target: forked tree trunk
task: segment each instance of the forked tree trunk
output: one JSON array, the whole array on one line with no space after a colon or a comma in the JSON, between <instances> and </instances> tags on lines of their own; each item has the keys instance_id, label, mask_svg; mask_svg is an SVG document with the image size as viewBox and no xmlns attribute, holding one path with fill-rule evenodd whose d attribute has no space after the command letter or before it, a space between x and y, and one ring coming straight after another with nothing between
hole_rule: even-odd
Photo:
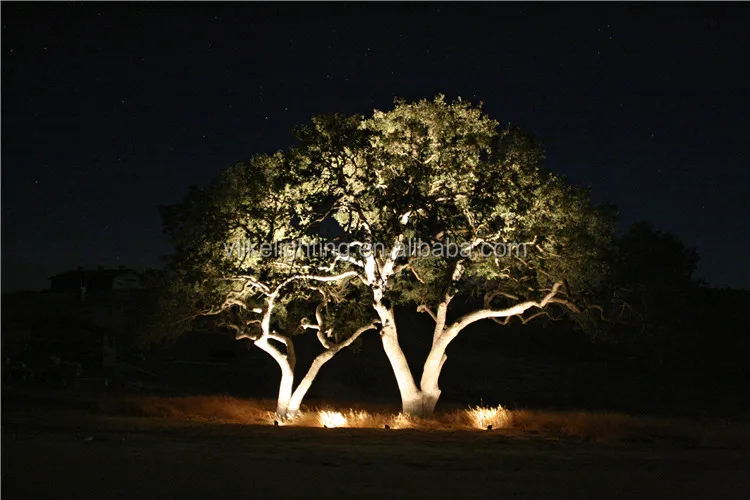
<instances>
[{"instance_id":1,"label":"forked tree trunk","mask_svg":"<svg viewBox=\"0 0 750 500\"><path fill-rule=\"evenodd\" d=\"M267 337L263 337L254 344L268 354L277 362L281 372L277 402L276 413L277 417L284 420L289 418L289 407L293 392L294 378L294 365L295 363L294 354L290 360L288 355L283 353L270 344Z\"/></svg>"},{"instance_id":2,"label":"forked tree trunk","mask_svg":"<svg viewBox=\"0 0 750 500\"><path fill-rule=\"evenodd\" d=\"M281 362L275 357L281 369L281 376L277 400L276 415L279 419L286 420L290 420L297 416L300 410L302 402L317 375L324 364L334 356L335 352L331 351L326 351L316 357L304 378L300 382L295 389L294 384L294 374L291 367L288 362Z\"/></svg>"},{"instance_id":3,"label":"forked tree trunk","mask_svg":"<svg viewBox=\"0 0 750 500\"><path fill-rule=\"evenodd\" d=\"M276 412L277 417L283 420L289 420L298 415L303 400L321 368L341 350L349 346L365 331L375 328L375 323L358 328L353 335L343 342L333 345L326 344L325 340L320 340L327 348L314 359L305 375L295 389L294 386L294 370L296 363L296 358L293 347L287 346L289 350L286 355L269 344L267 338L256 341L256 345L274 358L281 370L281 375Z\"/></svg>"},{"instance_id":4,"label":"forked tree trunk","mask_svg":"<svg viewBox=\"0 0 750 500\"><path fill-rule=\"evenodd\" d=\"M398 334L393 311L383 306L376 295L376 303L375 308L380 318L381 326L381 339L384 350L389 361L396 379L402 402L402 411L407 414L421 416L423 404L421 391L417 387L405 356L398 340Z\"/></svg>"},{"instance_id":5,"label":"forked tree trunk","mask_svg":"<svg viewBox=\"0 0 750 500\"><path fill-rule=\"evenodd\" d=\"M394 370L401 395L403 412L424 418L431 417L441 393L439 386L439 377L447 357L445 353L449 344L464 328L477 321L492 318L505 318L522 315L531 308L543 309L552 302L564 305L575 311L577 307L571 302L555 297L563 283L556 282L541 301L529 300L517 303L504 309L495 310L487 308L477 310L462 316L450 325L445 324L447 309L451 296L439 306L436 314L425 308L423 312L429 312L436 324L433 336L433 344L424 364L420 385L417 389L403 352L398 342L398 336L392 310L387 309L382 306L381 296L375 295L375 309L382 318L387 317L390 329L383 328L383 346Z\"/></svg>"},{"instance_id":6,"label":"forked tree trunk","mask_svg":"<svg viewBox=\"0 0 750 500\"><path fill-rule=\"evenodd\" d=\"M313 382L323 365L335 355L337 351L326 350L315 358L304 378L300 382L292 394L287 409L286 415L291 418L297 415L300 410L302 402Z\"/></svg>"},{"instance_id":7,"label":"forked tree trunk","mask_svg":"<svg viewBox=\"0 0 750 500\"><path fill-rule=\"evenodd\" d=\"M402 401L402 405L404 412L413 413L416 407L421 407L421 397L420 392L414 381L413 377L405 356L399 344L396 332L395 327L384 327L381 338L384 349L394 372Z\"/></svg>"},{"instance_id":8,"label":"forked tree trunk","mask_svg":"<svg viewBox=\"0 0 750 500\"><path fill-rule=\"evenodd\" d=\"M425 364L422 379L419 387L414 383L412 375L400 346L396 340L382 337L384 349L396 376L401 398L403 413L422 418L428 418L432 417L441 393L438 382L443 363L440 358L445 359L442 352L438 355L433 348ZM432 362L432 358L439 356L438 363Z\"/></svg>"},{"instance_id":9,"label":"forked tree trunk","mask_svg":"<svg viewBox=\"0 0 750 500\"><path fill-rule=\"evenodd\" d=\"M439 386L439 379L442 369L447 358L445 352L450 341L455 336L438 336L431 349L423 366L423 372L419 387L415 383L404 354L398 342L397 332L394 324L391 332L385 332L382 338L384 349L394 371L397 381L402 401L402 412L421 418L431 418L434 414L435 408L441 394L441 390Z\"/></svg>"}]
</instances>

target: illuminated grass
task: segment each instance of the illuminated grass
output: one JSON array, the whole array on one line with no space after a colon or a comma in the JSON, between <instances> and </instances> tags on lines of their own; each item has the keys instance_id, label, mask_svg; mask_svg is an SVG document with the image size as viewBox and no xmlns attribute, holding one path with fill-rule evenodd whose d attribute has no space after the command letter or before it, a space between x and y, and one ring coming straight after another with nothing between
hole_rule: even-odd
<instances>
[{"instance_id":1,"label":"illuminated grass","mask_svg":"<svg viewBox=\"0 0 750 500\"><path fill-rule=\"evenodd\" d=\"M347 419L341 412L333 411L320 411L318 415L320 423L323 427L332 428L343 427L347 427L348 423Z\"/></svg>"},{"instance_id":2,"label":"illuminated grass","mask_svg":"<svg viewBox=\"0 0 750 500\"><path fill-rule=\"evenodd\" d=\"M509 427L512 422L512 413L499 405L496 407L474 407L466 410L467 415L475 428L482 429L492 428L496 429Z\"/></svg>"},{"instance_id":3,"label":"illuminated grass","mask_svg":"<svg viewBox=\"0 0 750 500\"><path fill-rule=\"evenodd\" d=\"M274 412L275 400L246 400L223 396L159 397L149 396L124 398L100 402L99 411L109 414L159 418L171 421L186 421L210 424L232 424L273 426L275 422L284 427L341 427L388 430L407 429L426 431L468 431L485 430L491 424L493 430L511 436L527 436L585 439L600 442L643 442L660 441L688 443L694 446L750 449L750 428L747 424L724 422L697 422L668 418L636 417L610 412L508 410L502 407L477 407L446 413L439 413L432 419L424 419L373 407L370 411L359 409L307 408L290 421L279 421Z\"/></svg>"},{"instance_id":4,"label":"illuminated grass","mask_svg":"<svg viewBox=\"0 0 750 500\"><path fill-rule=\"evenodd\" d=\"M390 427L394 429L404 429L415 428L419 427L419 421L416 419L406 414L402 413L399 413L392 417L390 424Z\"/></svg>"}]
</instances>

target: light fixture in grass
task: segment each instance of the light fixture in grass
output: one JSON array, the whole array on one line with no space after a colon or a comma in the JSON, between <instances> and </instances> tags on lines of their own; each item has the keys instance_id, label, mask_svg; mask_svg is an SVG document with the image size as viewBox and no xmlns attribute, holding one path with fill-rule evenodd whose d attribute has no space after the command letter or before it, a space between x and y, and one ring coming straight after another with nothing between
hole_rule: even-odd
<instances>
[{"instance_id":1,"label":"light fixture in grass","mask_svg":"<svg viewBox=\"0 0 750 500\"><path fill-rule=\"evenodd\" d=\"M511 423L512 419L512 415L510 411L499 405L495 407L483 407L477 406L466 410L467 415L473 426L479 429L488 429L508 427Z\"/></svg>"},{"instance_id":2,"label":"light fixture in grass","mask_svg":"<svg viewBox=\"0 0 750 500\"><path fill-rule=\"evenodd\" d=\"M345 416L341 412L333 411L320 411L319 416L320 424L324 427L329 428L346 427L348 422Z\"/></svg>"}]
</instances>

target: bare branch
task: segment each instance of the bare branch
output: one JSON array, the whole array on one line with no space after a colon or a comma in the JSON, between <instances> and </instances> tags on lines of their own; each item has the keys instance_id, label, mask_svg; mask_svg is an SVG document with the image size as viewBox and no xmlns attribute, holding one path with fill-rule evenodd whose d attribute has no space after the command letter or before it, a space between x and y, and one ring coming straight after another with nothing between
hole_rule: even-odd
<instances>
[{"instance_id":1,"label":"bare branch","mask_svg":"<svg viewBox=\"0 0 750 500\"><path fill-rule=\"evenodd\" d=\"M562 282L557 282L541 301L525 301L504 309L499 310L487 309L478 310L467 314L458 319L450 328L456 334L472 323L483 319L498 318L502 318L521 315L528 310L535 307L541 309L545 308L555 297L562 285Z\"/></svg>"},{"instance_id":2,"label":"bare branch","mask_svg":"<svg viewBox=\"0 0 750 500\"><path fill-rule=\"evenodd\" d=\"M428 313L433 320L437 323L438 319L435 313L431 310L429 306L422 304L417 307L417 312Z\"/></svg>"},{"instance_id":3,"label":"bare branch","mask_svg":"<svg viewBox=\"0 0 750 500\"><path fill-rule=\"evenodd\" d=\"M425 284L425 281L421 278L417 272L411 265L407 264L402 267L408 269L409 269L415 277L420 283Z\"/></svg>"},{"instance_id":4,"label":"bare branch","mask_svg":"<svg viewBox=\"0 0 750 500\"><path fill-rule=\"evenodd\" d=\"M581 309L574 303L572 301L560 298L553 298L549 302L560 304L565 306L572 311L576 313L580 313ZM591 306L593 309L599 306Z\"/></svg>"},{"instance_id":5,"label":"bare branch","mask_svg":"<svg viewBox=\"0 0 750 500\"><path fill-rule=\"evenodd\" d=\"M488 292L485 296L484 301L484 305L486 309L491 309L491 304L494 299L499 296L505 297L512 300L518 301L520 298L514 295L498 290L494 290L496 291Z\"/></svg>"},{"instance_id":6,"label":"bare branch","mask_svg":"<svg viewBox=\"0 0 750 500\"><path fill-rule=\"evenodd\" d=\"M338 252L334 251L335 258L333 263L328 271L332 271L335 264L337 260L341 260L349 263L361 268L366 267L363 261L355 258L350 255L345 255Z\"/></svg>"},{"instance_id":7,"label":"bare branch","mask_svg":"<svg viewBox=\"0 0 750 500\"><path fill-rule=\"evenodd\" d=\"M262 282L258 281L256 277L251 275L238 275L225 278L229 281L245 281L243 288L236 293L241 293L245 291L248 287L253 287L265 294L270 294L270 288Z\"/></svg>"},{"instance_id":8,"label":"bare branch","mask_svg":"<svg viewBox=\"0 0 750 500\"><path fill-rule=\"evenodd\" d=\"M366 331L378 328L375 326L381 322L375 321L358 329L348 338L339 343L334 343L327 339L321 330L318 331L318 339L324 348L335 353L350 345L362 334Z\"/></svg>"},{"instance_id":9,"label":"bare branch","mask_svg":"<svg viewBox=\"0 0 750 500\"><path fill-rule=\"evenodd\" d=\"M517 316L510 316L506 317L501 320L500 318L489 318L501 325L505 326L515 317L517 317L524 325L532 321L538 317L545 316L550 317L548 318L553 319L547 311L540 311L528 317L525 317L521 315Z\"/></svg>"},{"instance_id":10,"label":"bare branch","mask_svg":"<svg viewBox=\"0 0 750 500\"><path fill-rule=\"evenodd\" d=\"M359 273L355 271L349 271L335 275L325 275L303 274L290 277L285 280L275 288L272 294L275 298L284 287L295 280L309 280L323 282L329 282L340 281L352 277L359 277Z\"/></svg>"}]
</instances>

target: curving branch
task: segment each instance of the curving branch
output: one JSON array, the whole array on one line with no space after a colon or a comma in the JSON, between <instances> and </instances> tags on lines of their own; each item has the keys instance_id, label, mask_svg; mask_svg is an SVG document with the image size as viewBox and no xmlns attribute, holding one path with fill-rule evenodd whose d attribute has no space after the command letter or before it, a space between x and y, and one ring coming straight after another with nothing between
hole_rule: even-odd
<instances>
[{"instance_id":1,"label":"curving branch","mask_svg":"<svg viewBox=\"0 0 750 500\"><path fill-rule=\"evenodd\" d=\"M309 280L323 282L329 282L340 281L352 277L358 277L359 273L356 271L347 271L333 276L325 275L303 274L290 277L285 280L275 288L272 294L275 298L284 287L295 280Z\"/></svg>"},{"instance_id":2,"label":"curving branch","mask_svg":"<svg viewBox=\"0 0 750 500\"><path fill-rule=\"evenodd\" d=\"M509 316L502 319L498 318L490 318L495 322L499 324L504 326L508 325L511 320L515 317L519 318L524 325L532 321L538 317L546 316L553 319L550 314L546 311L540 311L528 317L524 317L523 315L515 316Z\"/></svg>"},{"instance_id":3,"label":"curving branch","mask_svg":"<svg viewBox=\"0 0 750 500\"><path fill-rule=\"evenodd\" d=\"M493 300L497 297L501 296L515 301L519 301L520 299L518 296L501 291L495 290L496 291L488 292L485 296L484 301L484 305L485 309L492 309L491 304Z\"/></svg>"},{"instance_id":4,"label":"curving branch","mask_svg":"<svg viewBox=\"0 0 750 500\"><path fill-rule=\"evenodd\" d=\"M422 279L414 268L409 264L411 263L408 263L401 266L397 266L394 272L396 274L397 274L402 270L406 269L410 270L416 279L422 284L426 284L426 282Z\"/></svg>"},{"instance_id":5,"label":"curving branch","mask_svg":"<svg viewBox=\"0 0 750 500\"><path fill-rule=\"evenodd\" d=\"M320 302L316 308L315 314L316 322L315 324L311 323L306 317L302 319L301 327L304 329L312 329L317 330L323 332L323 323L322 312L325 307L326 302L324 301Z\"/></svg>"},{"instance_id":6,"label":"curving branch","mask_svg":"<svg viewBox=\"0 0 750 500\"><path fill-rule=\"evenodd\" d=\"M555 298L551 299L549 303L555 303L563 305L572 311L576 313L580 313L581 311L580 307L572 301L565 299L555 297ZM596 309L597 308L601 309L600 306L590 306L586 308L592 308ZM604 319L603 314L601 319Z\"/></svg>"},{"instance_id":7,"label":"curving branch","mask_svg":"<svg viewBox=\"0 0 750 500\"><path fill-rule=\"evenodd\" d=\"M482 309L464 315L451 325L449 329L455 331L456 334L472 323L483 319L502 318L521 315L528 310L532 308L544 309L555 297L563 283L558 281L541 301L527 301L519 303L510 307L498 310L490 309Z\"/></svg>"},{"instance_id":8,"label":"curving branch","mask_svg":"<svg viewBox=\"0 0 750 500\"><path fill-rule=\"evenodd\" d=\"M249 275L235 275L237 276L225 277L229 281L243 281L245 282L242 289L238 291L233 291L233 293L241 294L247 291L247 289L251 287L256 289L262 293L267 295L271 292L270 288L266 285L258 280L255 276Z\"/></svg>"},{"instance_id":9,"label":"curving branch","mask_svg":"<svg viewBox=\"0 0 750 500\"><path fill-rule=\"evenodd\" d=\"M329 352L333 354L351 345L360 335L369 330L378 328L379 321L373 321L373 322L358 329L348 338L338 343L331 342L324 334L322 330L318 330L318 334L317 337L322 346Z\"/></svg>"}]
</instances>

